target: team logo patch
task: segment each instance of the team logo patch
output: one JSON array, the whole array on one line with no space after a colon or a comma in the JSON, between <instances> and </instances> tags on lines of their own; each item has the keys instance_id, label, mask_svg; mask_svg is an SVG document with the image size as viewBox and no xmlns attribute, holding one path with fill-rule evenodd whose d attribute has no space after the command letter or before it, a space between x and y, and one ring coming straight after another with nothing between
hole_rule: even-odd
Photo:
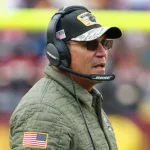
<instances>
[{"instance_id":1,"label":"team logo patch","mask_svg":"<svg viewBox=\"0 0 150 150\"><path fill-rule=\"evenodd\" d=\"M95 24L99 24L99 23L95 17L95 15L94 17L91 13L87 12L85 12L77 16L77 19L82 22L85 26L90 26Z\"/></svg>"},{"instance_id":2,"label":"team logo patch","mask_svg":"<svg viewBox=\"0 0 150 150\"><path fill-rule=\"evenodd\" d=\"M26 147L32 147L44 149L47 147L48 135L47 133L43 133L33 132L24 132L23 141L23 145L21 146Z\"/></svg>"}]
</instances>

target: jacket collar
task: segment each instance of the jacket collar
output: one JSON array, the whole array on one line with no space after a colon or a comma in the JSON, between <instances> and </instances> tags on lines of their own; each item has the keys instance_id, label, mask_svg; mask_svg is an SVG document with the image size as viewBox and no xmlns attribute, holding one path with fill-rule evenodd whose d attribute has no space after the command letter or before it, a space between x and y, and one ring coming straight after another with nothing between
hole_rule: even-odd
<instances>
[{"instance_id":1,"label":"jacket collar","mask_svg":"<svg viewBox=\"0 0 150 150\"><path fill-rule=\"evenodd\" d=\"M50 66L49 65L45 67L45 74L49 77L56 81L56 82L62 86L70 93L75 96L74 90L73 87L72 80L68 77L66 75L62 74L55 70ZM75 86L76 94L76 95L80 101L81 101L90 107L92 107L92 102L93 98L91 94L85 89L77 83L74 81L73 81ZM95 95L100 95L99 90L98 92L95 88L91 89L97 94Z\"/></svg>"}]
</instances>

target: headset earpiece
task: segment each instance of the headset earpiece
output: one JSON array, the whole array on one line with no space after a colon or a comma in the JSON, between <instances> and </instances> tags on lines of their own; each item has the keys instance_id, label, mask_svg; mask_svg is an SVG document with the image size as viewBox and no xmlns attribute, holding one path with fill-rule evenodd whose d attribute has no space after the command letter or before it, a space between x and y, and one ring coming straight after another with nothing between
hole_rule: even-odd
<instances>
[{"instance_id":1,"label":"headset earpiece","mask_svg":"<svg viewBox=\"0 0 150 150\"><path fill-rule=\"evenodd\" d=\"M56 43L55 45L51 43L48 43L46 49L46 54L49 60L51 65L56 66L60 67L58 66L63 65L65 67L69 67L71 60L70 53L68 48L66 44L61 40L57 38L56 39Z\"/></svg>"},{"instance_id":2,"label":"headset earpiece","mask_svg":"<svg viewBox=\"0 0 150 150\"><path fill-rule=\"evenodd\" d=\"M55 66L59 66L60 62L59 52L58 51L55 46L51 43L48 43L46 49L46 53L47 57L49 60L51 65Z\"/></svg>"},{"instance_id":3,"label":"headset earpiece","mask_svg":"<svg viewBox=\"0 0 150 150\"><path fill-rule=\"evenodd\" d=\"M65 43L61 40L57 38L56 39L56 45L55 45L59 53L60 59L61 57L60 61L60 65L64 65L63 66L68 68L70 66L71 58L70 54L69 49Z\"/></svg>"}]
</instances>

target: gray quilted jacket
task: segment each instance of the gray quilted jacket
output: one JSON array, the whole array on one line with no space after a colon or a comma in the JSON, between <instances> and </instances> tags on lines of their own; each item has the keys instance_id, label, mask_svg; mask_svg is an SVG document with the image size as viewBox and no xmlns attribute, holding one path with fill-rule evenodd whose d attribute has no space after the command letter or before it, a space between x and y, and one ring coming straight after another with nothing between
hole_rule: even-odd
<instances>
[{"instance_id":1,"label":"gray quilted jacket","mask_svg":"<svg viewBox=\"0 0 150 150\"><path fill-rule=\"evenodd\" d=\"M72 80L56 71L51 67L47 65L45 72L47 76L38 81L28 92L22 99L16 108L11 117L10 122L10 144L11 150L39 150L43 149L50 150L90 150L94 149L90 138L89 131L96 149L97 150L117 150L116 140L115 139L113 130L110 123L107 118L106 114L104 112L101 108L101 95L94 87L92 95L75 82L76 94L79 100L86 122L88 126L89 132L88 131L86 126L74 93L72 82ZM100 99L99 103L95 102ZM99 111L96 112L97 108Z\"/></svg>"}]
</instances>

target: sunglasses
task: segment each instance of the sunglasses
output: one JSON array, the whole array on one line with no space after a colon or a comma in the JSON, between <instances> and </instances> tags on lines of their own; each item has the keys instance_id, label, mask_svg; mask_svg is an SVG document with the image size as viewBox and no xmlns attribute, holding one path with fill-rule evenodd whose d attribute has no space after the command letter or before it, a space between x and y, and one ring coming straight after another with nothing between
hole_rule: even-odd
<instances>
[{"instance_id":1,"label":"sunglasses","mask_svg":"<svg viewBox=\"0 0 150 150\"><path fill-rule=\"evenodd\" d=\"M84 42L80 41L79 43L85 47L88 49L86 50L95 51L97 48L98 50L99 42L100 41L95 40L91 40L93 41L82 41ZM111 50L112 46L113 46L113 40L109 39L105 39L105 38L99 43L101 43L105 50ZM72 43L67 43L70 44Z\"/></svg>"}]
</instances>

